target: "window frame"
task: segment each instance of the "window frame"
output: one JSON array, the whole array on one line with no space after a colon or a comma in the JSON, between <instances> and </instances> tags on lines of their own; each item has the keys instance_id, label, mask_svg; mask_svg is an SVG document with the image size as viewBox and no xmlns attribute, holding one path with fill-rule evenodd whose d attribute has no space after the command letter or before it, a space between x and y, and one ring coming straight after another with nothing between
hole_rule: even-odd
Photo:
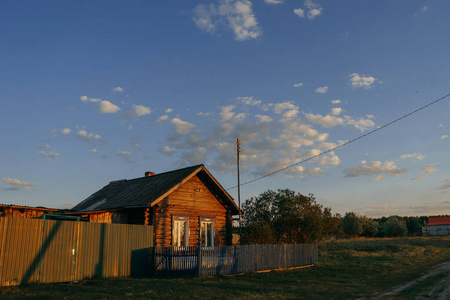
<instances>
[{"instance_id":1,"label":"window frame","mask_svg":"<svg viewBox=\"0 0 450 300\"><path fill-rule=\"evenodd\" d=\"M172 215L172 228L171 245L174 247L185 247L189 246L190 230L190 215ZM176 223L184 223L184 233L185 241L184 245L175 245L176 242L175 237ZM177 238L179 235L177 231L177 233Z\"/></svg>"},{"instance_id":2,"label":"window frame","mask_svg":"<svg viewBox=\"0 0 450 300\"><path fill-rule=\"evenodd\" d=\"M213 249L215 245L215 221L216 217L203 216L199 216L199 243L202 248L207 249ZM207 227L205 228L206 232L205 231L206 240L205 244L203 244L202 233L202 224L209 224L207 223L211 224L211 230L208 237ZM207 247L207 243L208 239L211 241L211 245Z\"/></svg>"}]
</instances>

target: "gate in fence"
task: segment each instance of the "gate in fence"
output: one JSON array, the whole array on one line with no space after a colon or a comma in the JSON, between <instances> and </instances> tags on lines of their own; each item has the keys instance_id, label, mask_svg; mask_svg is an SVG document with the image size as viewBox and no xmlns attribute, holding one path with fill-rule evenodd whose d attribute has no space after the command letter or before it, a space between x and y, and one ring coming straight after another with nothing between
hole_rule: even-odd
<instances>
[{"instance_id":1,"label":"gate in fence","mask_svg":"<svg viewBox=\"0 0 450 300\"><path fill-rule=\"evenodd\" d=\"M196 246L184 247L154 247L151 254L153 270L155 274L187 274L210 275L221 275L264 270L295 267L311 265L317 263L318 253L318 248L316 244L276 244L274 245L256 245L226 246L210 248L204 248Z\"/></svg>"}]
</instances>

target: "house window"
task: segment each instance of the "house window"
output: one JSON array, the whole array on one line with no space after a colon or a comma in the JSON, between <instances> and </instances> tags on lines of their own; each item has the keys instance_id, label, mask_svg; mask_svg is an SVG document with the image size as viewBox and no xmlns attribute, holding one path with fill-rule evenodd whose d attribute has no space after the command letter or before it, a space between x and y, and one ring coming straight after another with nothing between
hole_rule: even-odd
<instances>
[{"instance_id":1,"label":"house window","mask_svg":"<svg viewBox=\"0 0 450 300\"><path fill-rule=\"evenodd\" d=\"M189 216L175 216L175 214L172 218L172 246L180 247L184 247L189 245Z\"/></svg>"},{"instance_id":2,"label":"house window","mask_svg":"<svg viewBox=\"0 0 450 300\"><path fill-rule=\"evenodd\" d=\"M200 217L200 236L201 246L204 247L214 247L214 238L215 234L214 229L214 218L210 217Z\"/></svg>"}]
</instances>

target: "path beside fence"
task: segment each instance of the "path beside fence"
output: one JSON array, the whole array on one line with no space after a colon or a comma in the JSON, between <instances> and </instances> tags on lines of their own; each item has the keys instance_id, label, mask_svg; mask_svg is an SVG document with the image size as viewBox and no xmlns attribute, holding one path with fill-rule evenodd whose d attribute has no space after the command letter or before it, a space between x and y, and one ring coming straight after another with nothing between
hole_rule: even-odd
<instances>
[{"instance_id":1,"label":"path beside fence","mask_svg":"<svg viewBox=\"0 0 450 300\"><path fill-rule=\"evenodd\" d=\"M153 268L156 274L174 274L179 273L205 275L221 275L284 268L312 265L316 263L318 258L318 249L317 244L275 244L273 245L251 245L214 247L210 249L199 248L198 246L182 247L156 247L152 249Z\"/></svg>"}]
</instances>

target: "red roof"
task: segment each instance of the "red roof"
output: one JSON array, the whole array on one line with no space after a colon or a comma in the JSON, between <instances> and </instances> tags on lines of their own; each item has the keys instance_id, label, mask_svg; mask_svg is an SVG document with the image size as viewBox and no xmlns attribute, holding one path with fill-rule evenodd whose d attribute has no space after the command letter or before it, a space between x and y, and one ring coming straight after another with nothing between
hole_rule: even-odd
<instances>
[{"instance_id":1,"label":"red roof","mask_svg":"<svg viewBox=\"0 0 450 300\"><path fill-rule=\"evenodd\" d=\"M444 225L450 225L450 217L430 217L429 220L428 224L429 226Z\"/></svg>"}]
</instances>

